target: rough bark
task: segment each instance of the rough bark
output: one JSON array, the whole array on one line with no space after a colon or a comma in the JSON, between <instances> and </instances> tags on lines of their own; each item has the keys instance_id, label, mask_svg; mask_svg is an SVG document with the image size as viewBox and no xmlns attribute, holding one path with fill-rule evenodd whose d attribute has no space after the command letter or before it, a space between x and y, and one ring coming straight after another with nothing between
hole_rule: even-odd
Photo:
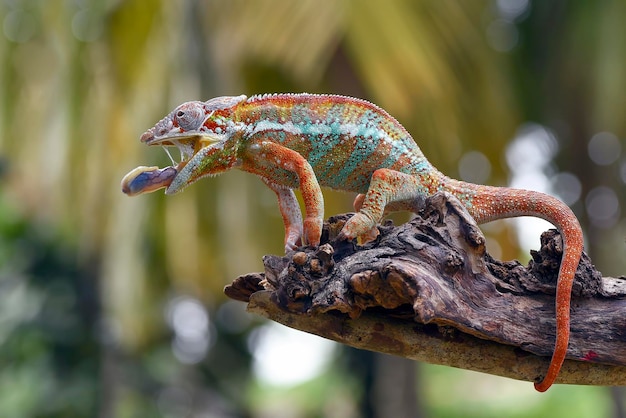
<instances>
[{"instance_id":1,"label":"rough bark","mask_svg":"<svg viewBox=\"0 0 626 418\"><path fill-rule=\"evenodd\" d=\"M228 296L248 303L248 310L291 327L356 347L400 356L436 364L441 364L534 382L545 371L553 349L555 332L554 301L555 284L562 253L562 242L557 230L546 231L541 238L541 250L532 252L532 259L526 268L516 261L504 262L493 259L486 251L484 235L460 203L443 195L436 195L427 201L423 213L407 224L396 227L389 225L379 226L380 235L376 241L361 247L349 242L336 242L335 237L350 214L331 217L325 225L321 246L314 248L306 247L285 256L264 256L265 272L241 276L224 289ZM567 359L557 382L583 384L626 385L626 299L626 280L622 278L603 278L584 253L575 278L571 315L571 337Z\"/></svg>"}]
</instances>

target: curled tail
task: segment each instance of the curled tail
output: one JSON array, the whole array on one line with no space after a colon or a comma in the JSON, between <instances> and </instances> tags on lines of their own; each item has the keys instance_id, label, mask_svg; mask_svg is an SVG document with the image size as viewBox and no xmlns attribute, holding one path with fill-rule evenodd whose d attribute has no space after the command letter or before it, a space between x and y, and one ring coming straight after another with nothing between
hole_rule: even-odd
<instances>
[{"instance_id":1,"label":"curled tail","mask_svg":"<svg viewBox=\"0 0 626 418\"><path fill-rule=\"evenodd\" d=\"M502 187L481 186L449 179L447 179L443 188L456 196L467 206L470 213L477 223L485 223L497 219L524 216L532 216L542 218L553 224L560 232L564 245L562 259L558 276L556 290L556 338L555 347L548 370L543 380L535 383L535 389L543 393L553 384L565 359L569 342L570 326L570 307L571 291L575 273L578 266L583 248L583 237L581 228L577 219L569 207L559 200L551 196L539 192Z\"/></svg>"}]
</instances>

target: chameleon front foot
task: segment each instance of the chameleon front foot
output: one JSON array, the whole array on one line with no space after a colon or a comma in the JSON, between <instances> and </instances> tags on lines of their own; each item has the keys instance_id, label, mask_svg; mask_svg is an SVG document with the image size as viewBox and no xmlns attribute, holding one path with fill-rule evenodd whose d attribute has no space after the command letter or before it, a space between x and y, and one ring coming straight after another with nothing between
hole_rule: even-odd
<instances>
[{"instance_id":1,"label":"chameleon front foot","mask_svg":"<svg viewBox=\"0 0 626 418\"><path fill-rule=\"evenodd\" d=\"M285 248L285 253L296 250L298 248L302 245L302 226L298 227L300 228L296 227L287 228L285 232L285 238L284 242Z\"/></svg>"},{"instance_id":2,"label":"chameleon front foot","mask_svg":"<svg viewBox=\"0 0 626 418\"><path fill-rule=\"evenodd\" d=\"M302 245L318 246L320 243L323 222L322 218L313 217L309 217L304 220L303 228Z\"/></svg>"}]
</instances>

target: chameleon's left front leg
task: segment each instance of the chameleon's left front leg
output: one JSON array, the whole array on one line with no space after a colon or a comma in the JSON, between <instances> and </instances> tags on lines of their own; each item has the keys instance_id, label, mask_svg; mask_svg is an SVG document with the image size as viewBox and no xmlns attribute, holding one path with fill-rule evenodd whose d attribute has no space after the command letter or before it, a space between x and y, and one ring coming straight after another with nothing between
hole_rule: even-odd
<instances>
[{"instance_id":1,"label":"chameleon's left front leg","mask_svg":"<svg viewBox=\"0 0 626 418\"><path fill-rule=\"evenodd\" d=\"M263 177L261 178L267 186L276 193L278 199L279 207L285 227L285 236L284 243L286 252L293 250L300 245L303 232L303 228L302 217L299 204L293 190L284 186L277 185L267 178Z\"/></svg>"},{"instance_id":2,"label":"chameleon's left front leg","mask_svg":"<svg viewBox=\"0 0 626 418\"><path fill-rule=\"evenodd\" d=\"M426 192L418 177L388 169L379 169L373 173L367 193L358 195L354 200L355 215L346 222L339 236L340 239L352 239L357 238L360 245L375 239L378 234L376 226L382 219L386 212L386 207L388 211L403 210L416 211Z\"/></svg>"},{"instance_id":3,"label":"chameleon's left front leg","mask_svg":"<svg viewBox=\"0 0 626 418\"><path fill-rule=\"evenodd\" d=\"M251 144L248 149L249 156L244 163L243 169L259 175L271 183L288 187L299 187L301 191L306 213L303 224L302 243L315 246L319 244L322 230L324 205L322 193L317 179L309 162L300 154L275 142L263 140ZM285 223L286 234L290 234L290 229L295 219L293 208L296 204L295 197L276 190L272 187L279 197L279 203L285 220L285 212L288 216ZM292 239L286 235L286 244L291 244L295 246L296 242L287 242ZM296 184L292 184L295 180Z\"/></svg>"}]
</instances>

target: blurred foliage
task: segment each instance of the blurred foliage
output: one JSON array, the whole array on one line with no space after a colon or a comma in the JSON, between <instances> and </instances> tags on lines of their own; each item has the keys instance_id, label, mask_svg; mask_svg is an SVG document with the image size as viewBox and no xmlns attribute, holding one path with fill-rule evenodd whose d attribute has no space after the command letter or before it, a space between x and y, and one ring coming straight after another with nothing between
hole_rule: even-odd
<instances>
[{"instance_id":1,"label":"blurred foliage","mask_svg":"<svg viewBox=\"0 0 626 418\"><path fill-rule=\"evenodd\" d=\"M486 183L508 183L504 151L522 123L531 121L554 133L560 148L543 175L573 174L582 189L573 207L586 227L587 247L599 268L612 275L624 270L626 261L614 253L622 249L625 225L621 216L626 163L620 148L626 135L626 48L626 2L487 0L468 2L417 1L210 0L3 0L0 9L0 275L0 411L11 417L269 416L356 416L370 396L364 379L375 374L375 358L359 366L347 360L302 387L272 392L251 375L251 333L259 322L243 313L243 305L223 300L222 287L239 274L259 269L262 254L282 252L282 224L273 193L252 176L235 172L197 184L178 196L151 195L130 199L120 194L119 179L136 165L167 165L167 157L159 150L143 148L137 137L180 102L217 96L282 91L328 92L361 96L385 108L407 127L433 164L454 178L464 171L457 164L471 152L479 151ZM509 398L519 416L577 416L585 399L603 401L601 392L557 387L530 406L527 395ZM462 416L468 410L436 395L460 375L427 369L422 409L434 417ZM587 151L590 138L603 131L618 138L615 160L605 165L593 164ZM489 226L484 230L499 243L505 258L520 255L508 227ZM329 192L325 195L327 215L351 209L351 195ZM590 210L599 185L605 187L606 208L616 199L617 209L603 217ZM486 396L476 408L484 410L495 401ZM472 393L472 380L453 391ZM495 378L493 397L507 385ZM511 416L505 404L499 413Z\"/></svg>"},{"instance_id":2,"label":"blurred foliage","mask_svg":"<svg viewBox=\"0 0 626 418\"><path fill-rule=\"evenodd\" d=\"M78 269L70 249L62 245L43 229L30 224L3 200L0 204L0 254L2 267L0 271L0 345L0 362L3 366L0 375L0 409L13 416L90 416L99 400L97 395L98 375L102 353L93 324L98 322L100 314L99 294L93 278L94 270L89 268Z\"/></svg>"}]
</instances>

